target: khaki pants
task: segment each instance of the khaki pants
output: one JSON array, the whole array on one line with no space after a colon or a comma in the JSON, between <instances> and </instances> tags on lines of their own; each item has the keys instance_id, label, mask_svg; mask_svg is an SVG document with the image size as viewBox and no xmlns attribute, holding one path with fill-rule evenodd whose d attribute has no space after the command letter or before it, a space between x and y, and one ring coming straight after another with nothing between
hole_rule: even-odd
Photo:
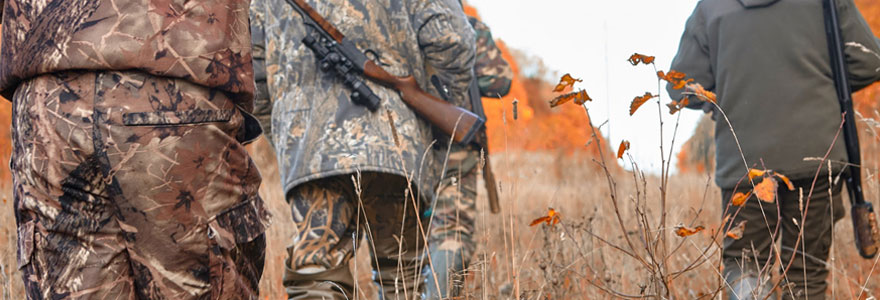
<instances>
[{"instance_id":1,"label":"khaki pants","mask_svg":"<svg viewBox=\"0 0 880 300\"><path fill-rule=\"evenodd\" d=\"M355 299L354 292L355 279L349 268L360 237L366 234L371 255L370 261L373 267L373 278L379 288L379 295L385 299L417 299L420 295L422 283L421 270L425 260L423 232L425 228L420 222L421 207L417 207L411 196L406 180L401 176L379 173L365 173L359 178L355 176L337 176L312 181L299 185L289 192L287 196L297 228L297 232L293 244L288 250L290 255L283 281L290 299Z\"/></svg>"},{"instance_id":2,"label":"khaki pants","mask_svg":"<svg viewBox=\"0 0 880 300\"><path fill-rule=\"evenodd\" d=\"M817 300L824 299L827 286L826 279L829 273L826 263L831 249L833 224L845 215L840 194L841 188L840 184L830 187L830 196L827 175L819 177L815 186L805 221L801 224L802 216L801 206L806 207L812 179L793 180L795 191L789 191L785 184L780 183L776 203L761 202L754 196L750 197L744 206L737 212L738 207L731 206L727 214L736 216L727 222L733 226L744 220L747 222L741 239L724 238L723 246L724 274L730 286L734 287L733 293L741 299L750 299L755 296L760 300L774 283L762 280L771 272L770 267L778 258L784 268L795 255L794 260L781 285L780 291L785 299L806 299ZM722 190L723 209L727 207L735 191L731 189ZM799 244L795 244L800 230L799 225L803 225L803 236ZM736 286L751 286L757 295L752 295L748 288L737 290ZM779 256L773 248L777 240L781 243ZM799 201L800 197L797 189L803 189L803 204ZM749 188L742 187L737 191L746 192Z\"/></svg>"},{"instance_id":3,"label":"khaki pants","mask_svg":"<svg viewBox=\"0 0 880 300\"><path fill-rule=\"evenodd\" d=\"M244 135L244 114L223 94L179 80L155 77L136 72L68 72L41 76L23 83L16 91L13 101L13 156L11 161L18 232L19 263L29 299L255 299L264 259L264 232L268 216L257 193L261 178L240 141Z\"/></svg>"}]
</instances>

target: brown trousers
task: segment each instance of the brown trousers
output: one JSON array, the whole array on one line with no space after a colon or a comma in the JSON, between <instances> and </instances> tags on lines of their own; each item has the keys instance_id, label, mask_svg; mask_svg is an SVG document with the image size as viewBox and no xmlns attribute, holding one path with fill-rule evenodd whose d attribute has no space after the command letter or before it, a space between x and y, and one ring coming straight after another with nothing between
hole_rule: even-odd
<instances>
[{"instance_id":1,"label":"brown trousers","mask_svg":"<svg viewBox=\"0 0 880 300\"><path fill-rule=\"evenodd\" d=\"M290 299L355 299L354 292L355 279L350 271L349 266L361 238L365 233L370 248L373 279L379 288L379 294L382 299L419 299L422 285L421 270L425 262L423 233L426 229L419 214L421 208L418 200L413 201L410 193L405 179L400 176L380 173L364 173L359 179L357 175L331 177L308 182L298 186L289 192L287 196L297 230L293 245L287 249L291 257L286 264L287 268L283 279Z\"/></svg>"},{"instance_id":2,"label":"brown trousers","mask_svg":"<svg viewBox=\"0 0 880 300\"><path fill-rule=\"evenodd\" d=\"M257 193L261 177L241 143L245 115L223 94L179 80L155 77L136 72L67 72L41 76L23 83L16 91L13 101L13 156L11 161L18 232L19 263L29 299L255 299L264 259L264 232L268 216Z\"/></svg>"},{"instance_id":3,"label":"brown trousers","mask_svg":"<svg viewBox=\"0 0 880 300\"><path fill-rule=\"evenodd\" d=\"M764 280L771 273L771 267L778 259L784 269L794 255L794 260L786 275L779 291L785 299L804 299L819 300L824 299L827 286L828 269L826 263L831 250L833 224L845 215L840 194L841 188L840 184L830 186L826 174L818 178L807 207L807 199L813 179L793 180L795 191L789 191L785 184L780 184L777 193L776 203L762 202L752 195L743 207L731 206L726 215L734 215L725 226L734 226L743 220L747 221L741 240L737 240L727 237L723 243L723 252L724 274L729 284L734 287L741 283L753 286L755 293L765 293L761 295L750 295L746 290L734 291L740 299L763 298L774 283ZM729 189L722 190L723 209L728 207L731 198L735 192L745 192L752 187L741 187L736 191ZM796 244L800 229L799 225L803 226L803 236L800 243ZM773 248L777 240L781 244L779 256ZM803 213L801 207L808 208L805 221L801 222ZM751 283L746 283L750 278L758 280ZM799 189L803 189L803 198L800 197Z\"/></svg>"}]
</instances>

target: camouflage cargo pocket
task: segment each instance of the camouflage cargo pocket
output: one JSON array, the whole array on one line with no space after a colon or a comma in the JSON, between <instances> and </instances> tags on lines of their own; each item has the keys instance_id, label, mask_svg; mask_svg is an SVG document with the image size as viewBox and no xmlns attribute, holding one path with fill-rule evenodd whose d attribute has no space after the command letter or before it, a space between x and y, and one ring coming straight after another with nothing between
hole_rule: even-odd
<instances>
[{"instance_id":1,"label":"camouflage cargo pocket","mask_svg":"<svg viewBox=\"0 0 880 300\"><path fill-rule=\"evenodd\" d=\"M20 225L17 230L18 238L17 244L18 248L17 267L21 269L30 263L33 255L34 247L34 229L35 225L33 221L29 221Z\"/></svg>"},{"instance_id":2,"label":"camouflage cargo pocket","mask_svg":"<svg viewBox=\"0 0 880 300\"><path fill-rule=\"evenodd\" d=\"M97 76L98 88L104 92L96 94L96 102L113 111L121 110L121 121L124 125L133 126L153 126L184 125L206 123L228 122L236 117L237 108L233 101L225 94L183 80L153 76L138 72L99 72Z\"/></svg>"},{"instance_id":3,"label":"camouflage cargo pocket","mask_svg":"<svg viewBox=\"0 0 880 300\"><path fill-rule=\"evenodd\" d=\"M210 299L257 299L259 284L265 260L265 241L264 234L268 224L268 214L262 206L262 201L259 197L255 197L250 200L239 204L220 213L208 223L208 234L211 252L209 258L211 294Z\"/></svg>"},{"instance_id":4,"label":"camouflage cargo pocket","mask_svg":"<svg viewBox=\"0 0 880 300\"><path fill-rule=\"evenodd\" d=\"M236 245L250 242L265 232L269 222L269 215L263 205L263 201L257 196L252 199L236 205L224 211L219 214L209 222L209 237L222 248L227 249L233 249Z\"/></svg>"}]
</instances>

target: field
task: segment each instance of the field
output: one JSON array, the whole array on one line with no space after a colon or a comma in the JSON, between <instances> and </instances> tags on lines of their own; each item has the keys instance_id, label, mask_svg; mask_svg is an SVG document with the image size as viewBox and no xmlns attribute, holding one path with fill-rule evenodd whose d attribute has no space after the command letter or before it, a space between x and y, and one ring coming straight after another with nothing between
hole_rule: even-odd
<instances>
[{"instance_id":1,"label":"field","mask_svg":"<svg viewBox=\"0 0 880 300\"><path fill-rule=\"evenodd\" d=\"M485 199L480 198L478 224L478 252L470 269L467 284L468 299L600 299L621 297L610 293L631 295L650 294L653 274L632 258L601 240L617 245L627 245L615 216L606 178L593 160L553 153L529 152L512 152L493 155L502 190L503 209L501 214L489 214ZM705 174L672 176L669 185L668 222L705 225L707 230L686 238L675 236L671 227L660 229L673 245L681 247L666 259L670 270L680 270L695 261L703 261L698 266L671 281L672 294L678 299L710 297L719 286L719 254L710 233L720 222L719 192ZM286 255L283 249L294 229L280 191L273 155L263 140L250 147L263 171L265 184L261 192L268 201L274 214L273 224L269 232L269 254L260 290L266 299L284 299L279 267ZM876 261L860 259L852 244L852 233L848 218L835 227L834 246L830 263L833 299L867 299L880 295L880 282L875 267ZM630 237L637 246L642 243L636 206L648 208L643 214L656 225L659 194L657 178L649 177L635 185L632 173L616 170L611 174L616 180L621 214ZM12 207L7 188L3 188L4 198L0 212L0 239L2 299L21 299L21 280L15 266L15 240ZM366 260L368 253L361 251L357 256L362 293L367 299L375 291L369 283ZM531 220L547 213L547 207L552 207L561 214L561 223L552 228L544 225L528 226ZM637 198L647 199L647 203L638 203Z\"/></svg>"}]
</instances>

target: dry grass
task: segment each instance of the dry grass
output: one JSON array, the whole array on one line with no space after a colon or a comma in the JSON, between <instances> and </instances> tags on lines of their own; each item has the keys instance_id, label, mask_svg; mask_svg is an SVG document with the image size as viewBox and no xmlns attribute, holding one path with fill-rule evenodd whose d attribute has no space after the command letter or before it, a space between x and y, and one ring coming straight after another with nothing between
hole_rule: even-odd
<instances>
[{"instance_id":1,"label":"dry grass","mask_svg":"<svg viewBox=\"0 0 880 300\"><path fill-rule=\"evenodd\" d=\"M618 245L626 245L615 217L608 186L595 162L588 158L547 153L500 153L492 157L500 183L504 209L498 216L490 213L482 189L478 201L477 254L469 270L466 299L604 299L619 298L611 291L634 296L651 291L651 274L644 266L603 241ZM717 228L721 221L720 192L707 175L686 174L671 176L669 183L668 222L703 225L709 229L701 233L684 239L673 235L669 227L664 231L676 251L668 260L670 270L680 270L703 258L705 262L676 278L672 287L673 296L678 299L709 298L720 287L719 252L709 231ZM833 299L855 299L861 286L867 284L862 300L880 294L880 277L871 274L875 261L861 259L854 249L851 224L846 219L836 225L831 265L832 273ZM621 199L620 210L628 229L627 233L638 246L643 241L637 225L636 198L647 199L645 215L655 223L659 212L650 208L659 206L659 179L649 176L637 188L631 172L616 171L612 174L618 181L617 192ZM269 259L266 266L280 266L285 256L283 245L293 232L287 208L273 185L275 166L261 164L266 183L264 196L275 212L275 220L270 230ZM284 299L279 267L266 269L261 288L266 299ZM545 214L549 206L562 213L562 224L552 228L543 225L530 227L531 220ZM358 256L360 287L369 289L362 294L375 295L369 280L368 253L362 251ZM265 144L259 144L251 150L262 151Z\"/></svg>"},{"instance_id":2,"label":"dry grass","mask_svg":"<svg viewBox=\"0 0 880 300\"><path fill-rule=\"evenodd\" d=\"M470 269L467 284L467 299L607 299L658 292L652 285L653 276L646 267L610 244L627 249L624 233L638 247L647 239L637 224L642 215L655 224L659 218L659 179L650 176L643 179L632 172L613 171L621 216L628 229L625 233L620 230L610 198L611 194L605 177L591 157L580 155L567 156L556 153L498 153L492 157L499 180L503 202L502 214L489 214L484 191L480 191L477 236L478 252ZM707 226L707 230L685 239L673 235L670 228L660 230L670 241L672 255L667 259L668 270L679 270L704 257L705 261L671 281L670 292L677 299L710 297L719 286L719 253L710 233L721 222L720 194L707 175L672 175L668 184L668 219L670 224L682 223ZM264 299L284 299L281 277L286 245L294 230L288 207L281 196L274 156L265 141L261 140L249 148L261 168L265 183L261 192L275 215L269 232L267 261L261 288ZM851 225L847 218L835 227L831 282L833 299L855 299L864 285L863 299L880 295L880 282L874 261L861 259L854 249ZM0 210L0 265L2 269L0 299L23 299L20 276L15 267L15 230L8 182L0 194L7 199ZM357 254L361 295L374 295L375 291L369 283L367 252ZM562 213L562 223L552 228L543 225L530 227L531 220L545 214L549 206ZM869 181L867 199L876 199L877 181ZM637 212L636 207L645 207L643 215Z\"/></svg>"}]
</instances>

